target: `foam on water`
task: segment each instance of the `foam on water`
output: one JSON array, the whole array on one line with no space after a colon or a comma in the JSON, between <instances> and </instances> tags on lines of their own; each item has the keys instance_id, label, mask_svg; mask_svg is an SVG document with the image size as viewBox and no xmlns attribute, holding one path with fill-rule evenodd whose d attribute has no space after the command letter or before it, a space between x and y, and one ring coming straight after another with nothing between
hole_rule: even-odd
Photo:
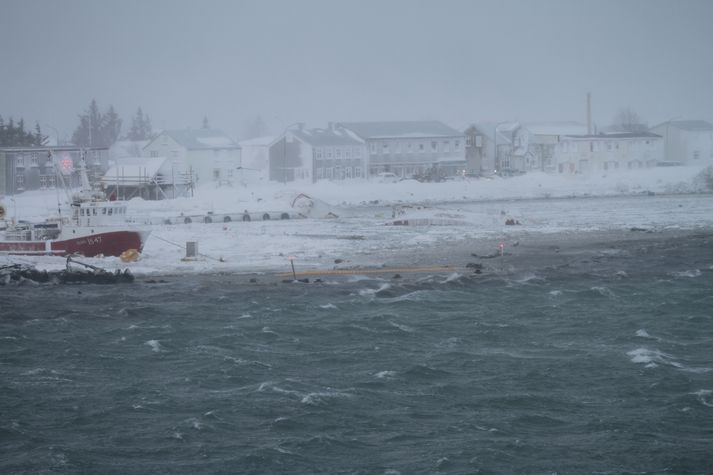
<instances>
[{"instance_id":1,"label":"foam on water","mask_svg":"<svg viewBox=\"0 0 713 475\"><path fill-rule=\"evenodd\" d=\"M388 379L392 378L396 375L396 371L385 370L379 372L375 374L375 377L381 379Z\"/></svg>"},{"instance_id":2,"label":"foam on water","mask_svg":"<svg viewBox=\"0 0 713 475\"><path fill-rule=\"evenodd\" d=\"M327 303L329 304L320 305L319 307L323 309L337 309L339 308L335 305L331 303Z\"/></svg>"},{"instance_id":3,"label":"foam on water","mask_svg":"<svg viewBox=\"0 0 713 475\"><path fill-rule=\"evenodd\" d=\"M373 296L385 291L391 289L391 284L387 283L380 285L377 289L373 289L369 288L365 289L360 289L358 293L362 296Z\"/></svg>"},{"instance_id":4,"label":"foam on water","mask_svg":"<svg viewBox=\"0 0 713 475\"><path fill-rule=\"evenodd\" d=\"M670 274L674 277L679 278L694 278L699 277L703 274L702 273L699 269L694 269L690 270L683 271L677 272Z\"/></svg>"},{"instance_id":5,"label":"foam on water","mask_svg":"<svg viewBox=\"0 0 713 475\"><path fill-rule=\"evenodd\" d=\"M145 342L146 345L150 346L153 352L158 352L162 351L162 347L159 342L158 340L150 340Z\"/></svg>"}]
</instances>

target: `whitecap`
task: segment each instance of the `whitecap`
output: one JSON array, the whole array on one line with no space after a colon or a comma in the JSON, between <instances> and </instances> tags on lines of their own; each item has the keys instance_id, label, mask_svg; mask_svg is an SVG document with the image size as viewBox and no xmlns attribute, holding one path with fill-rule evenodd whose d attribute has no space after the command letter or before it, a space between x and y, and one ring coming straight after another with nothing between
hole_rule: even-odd
<instances>
[{"instance_id":1,"label":"whitecap","mask_svg":"<svg viewBox=\"0 0 713 475\"><path fill-rule=\"evenodd\" d=\"M702 389L691 394L697 396L698 400L705 406L709 407L713 407L713 390Z\"/></svg>"},{"instance_id":2,"label":"whitecap","mask_svg":"<svg viewBox=\"0 0 713 475\"><path fill-rule=\"evenodd\" d=\"M389 379L394 377L396 373L395 371L385 370L386 371L381 371L375 374L375 377L381 379Z\"/></svg>"},{"instance_id":3,"label":"whitecap","mask_svg":"<svg viewBox=\"0 0 713 475\"><path fill-rule=\"evenodd\" d=\"M643 364L660 363L669 364L676 367L681 367L680 363L675 362L672 356L670 355L655 349L651 350L647 348L643 347L627 352L627 354L633 363Z\"/></svg>"},{"instance_id":4,"label":"whitecap","mask_svg":"<svg viewBox=\"0 0 713 475\"><path fill-rule=\"evenodd\" d=\"M677 272L672 273L671 275L678 278L694 278L698 277L702 275L702 272L698 269L692 269L694 270L689 270L685 271Z\"/></svg>"},{"instance_id":5,"label":"whitecap","mask_svg":"<svg viewBox=\"0 0 713 475\"><path fill-rule=\"evenodd\" d=\"M549 295L555 297L560 296L564 293L563 292L562 290L553 290L549 292Z\"/></svg>"},{"instance_id":6,"label":"whitecap","mask_svg":"<svg viewBox=\"0 0 713 475\"><path fill-rule=\"evenodd\" d=\"M238 317L236 318L241 319L252 318L254 317L250 314L244 314Z\"/></svg>"},{"instance_id":7,"label":"whitecap","mask_svg":"<svg viewBox=\"0 0 713 475\"><path fill-rule=\"evenodd\" d=\"M637 337L646 338L652 338L645 329L638 329L635 334Z\"/></svg>"},{"instance_id":8,"label":"whitecap","mask_svg":"<svg viewBox=\"0 0 713 475\"><path fill-rule=\"evenodd\" d=\"M161 350L161 346L158 340L150 340L146 342L145 343L145 344L151 347L153 352L160 352Z\"/></svg>"},{"instance_id":9,"label":"whitecap","mask_svg":"<svg viewBox=\"0 0 713 475\"><path fill-rule=\"evenodd\" d=\"M461 278L462 276L462 274L456 272L447 276L446 279L441 282L443 284L452 282L457 280Z\"/></svg>"},{"instance_id":10,"label":"whitecap","mask_svg":"<svg viewBox=\"0 0 713 475\"><path fill-rule=\"evenodd\" d=\"M302 397L301 403L309 405L317 405L323 403L327 400L331 399L340 398L350 397L350 395L348 394L336 391L322 391L320 392L315 392L309 393Z\"/></svg>"},{"instance_id":11,"label":"whitecap","mask_svg":"<svg viewBox=\"0 0 713 475\"><path fill-rule=\"evenodd\" d=\"M407 325L398 323L393 321L389 321L389 324L400 330L408 333L412 333L416 331L414 328Z\"/></svg>"},{"instance_id":12,"label":"whitecap","mask_svg":"<svg viewBox=\"0 0 713 475\"><path fill-rule=\"evenodd\" d=\"M367 288L369 289L363 289L359 290L359 295L364 296L368 296L375 295L391 288L391 285L387 283L383 283L379 288L375 289Z\"/></svg>"},{"instance_id":13,"label":"whitecap","mask_svg":"<svg viewBox=\"0 0 713 475\"><path fill-rule=\"evenodd\" d=\"M324 309L337 309L337 306L333 304L329 303L327 304L318 306L321 308Z\"/></svg>"},{"instance_id":14,"label":"whitecap","mask_svg":"<svg viewBox=\"0 0 713 475\"><path fill-rule=\"evenodd\" d=\"M591 290L594 291L605 297L609 297L611 298L615 297L615 296L614 292L609 289L609 288L601 286L594 286L596 287L591 287L590 291Z\"/></svg>"}]
</instances>

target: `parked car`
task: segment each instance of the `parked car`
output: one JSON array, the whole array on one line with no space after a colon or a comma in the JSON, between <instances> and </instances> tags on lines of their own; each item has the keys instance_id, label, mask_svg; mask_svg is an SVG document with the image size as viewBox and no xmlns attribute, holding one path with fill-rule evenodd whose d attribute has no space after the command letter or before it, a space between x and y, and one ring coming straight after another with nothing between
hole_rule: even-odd
<instances>
[{"instance_id":1,"label":"parked car","mask_svg":"<svg viewBox=\"0 0 713 475\"><path fill-rule=\"evenodd\" d=\"M377 174L377 177L380 183L394 183L399 181L401 179L397 175L391 172L382 172Z\"/></svg>"}]
</instances>

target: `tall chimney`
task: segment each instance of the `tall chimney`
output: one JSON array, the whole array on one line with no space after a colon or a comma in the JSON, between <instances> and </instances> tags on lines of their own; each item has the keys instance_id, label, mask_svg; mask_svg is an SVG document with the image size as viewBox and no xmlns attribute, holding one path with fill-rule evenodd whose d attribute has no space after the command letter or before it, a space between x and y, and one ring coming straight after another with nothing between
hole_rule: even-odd
<instances>
[{"instance_id":1,"label":"tall chimney","mask_svg":"<svg viewBox=\"0 0 713 475\"><path fill-rule=\"evenodd\" d=\"M592 130L591 109L591 93L587 92L587 134L590 135L592 134Z\"/></svg>"}]
</instances>

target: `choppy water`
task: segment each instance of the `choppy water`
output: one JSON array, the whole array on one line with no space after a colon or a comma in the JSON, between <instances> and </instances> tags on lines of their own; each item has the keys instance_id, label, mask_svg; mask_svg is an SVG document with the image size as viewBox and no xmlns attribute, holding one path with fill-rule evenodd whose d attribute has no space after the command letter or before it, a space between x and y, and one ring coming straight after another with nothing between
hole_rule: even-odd
<instances>
[{"instance_id":1,"label":"choppy water","mask_svg":"<svg viewBox=\"0 0 713 475\"><path fill-rule=\"evenodd\" d=\"M251 284L232 276L170 278L163 283L116 286L25 286L0 288L0 472L173 473L710 473L713 462L713 239L710 235L644 245L629 242L591 259L575 259L566 267L523 270L506 276L427 276L406 280L352 278L331 282L304 284Z\"/></svg>"}]
</instances>

